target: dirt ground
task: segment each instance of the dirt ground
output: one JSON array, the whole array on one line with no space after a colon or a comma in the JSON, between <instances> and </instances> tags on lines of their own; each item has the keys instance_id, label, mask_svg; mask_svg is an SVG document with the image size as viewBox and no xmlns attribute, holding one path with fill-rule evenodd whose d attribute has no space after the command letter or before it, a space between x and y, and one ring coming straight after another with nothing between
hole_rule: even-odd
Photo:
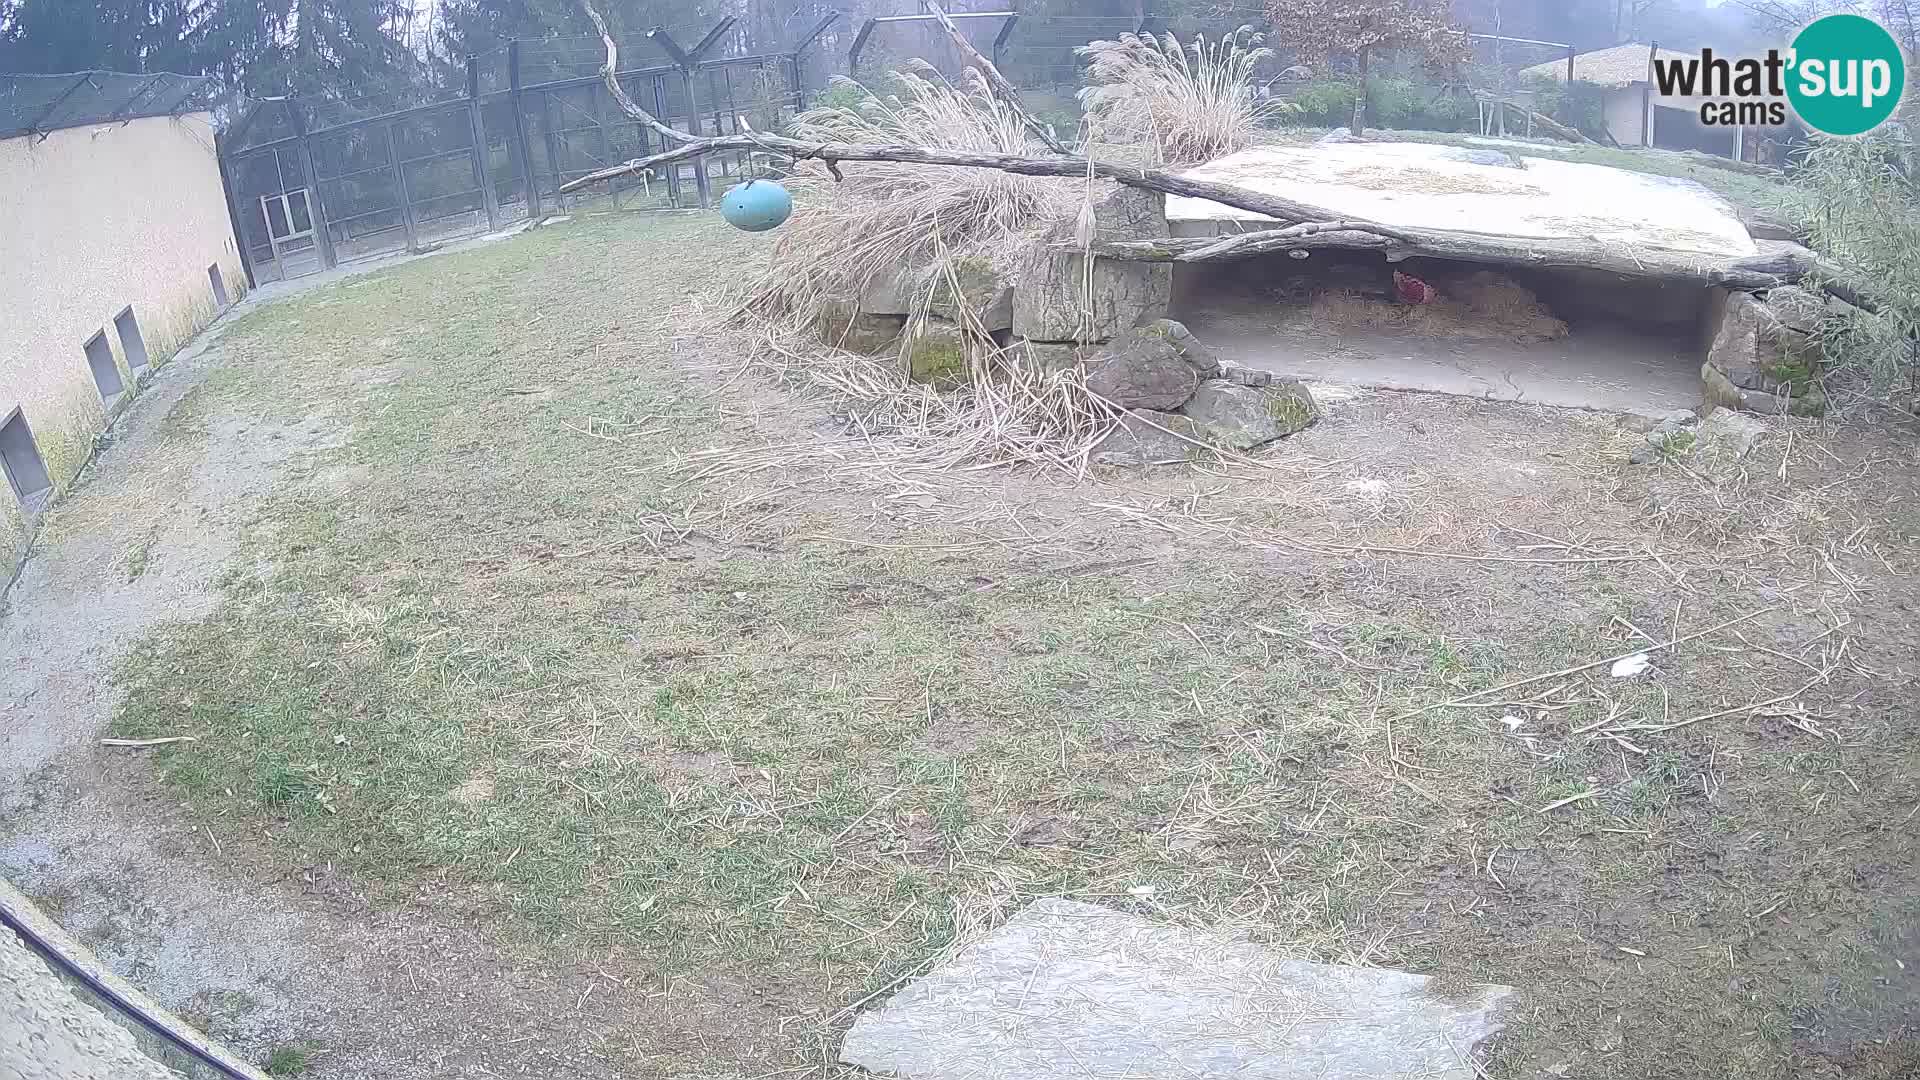
<instances>
[{"instance_id":1,"label":"dirt ground","mask_svg":"<svg viewBox=\"0 0 1920 1080\"><path fill-rule=\"evenodd\" d=\"M337 283L237 318L204 354L164 369L83 487L61 505L0 621L0 868L117 968L249 1055L302 1046L320 1077L803 1075L826 1070L849 1018L959 940L1042 895L1065 895L1250 934L1308 957L1516 985L1519 1004L1479 1065L1489 1077L1902 1077L1915 1071L1920 1002L1915 678L1920 669L1920 445L1913 430L1780 420L1744 463L1700 451L1653 467L1624 464L1640 437L1607 415L1419 394L1329 394L1323 422L1248 463L1086 477L1012 471L946 472L877 460L827 401L740 369L741 341L708 325L721 291L763 258L766 243L700 220L609 215ZM1638 678L1587 664L1675 639ZM144 751L98 745L104 734L197 740Z\"/></svg>"}]
</instances>

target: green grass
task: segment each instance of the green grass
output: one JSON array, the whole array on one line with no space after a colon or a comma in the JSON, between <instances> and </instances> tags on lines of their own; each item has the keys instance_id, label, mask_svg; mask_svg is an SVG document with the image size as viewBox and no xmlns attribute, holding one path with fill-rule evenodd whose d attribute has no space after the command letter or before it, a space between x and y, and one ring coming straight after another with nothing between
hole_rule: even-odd
<instances>
[{"instance_id":1,"label":"green grass","mask_svg":"<svg viewBox=\"0 0 1920 1080\"><path fill-rule=\"evenodd\" d=\"M311 1045L302 1043L276 1046L269 1051L261 1066L266 1075L276 1077L297 1077L305 1074L313 1067L315 1050Z\"/></svg>"},{"instance_id":2,"label":"green grass","mask_svg":"<svg viewBox=\"0 0 1920 1080\"><path fill-rule=\"evenodd\" d=\"M1637 563L1517 571L1438 561L1302 555L1123 526L1097 505L1130 498L1215 507L1185 475L1081 487L1057 477L940 478L930 513L882 473L794 468L690 482L674 456L705 446L791 442L824 419L753 377L733 385L736 338L700 333L677 303L757 259L756 242L697 221L610 216L380 273L253 312L225 336L225 361L186 416L195 433L227 414L351 434L342 446L301 464L262 502L212 618L168 626L124 658L116 736L196 735L151 758L223 841L294 867L325 860L385 904L407 903L427 878L476 901L501 936L620 949L640 973L775 978L814 1022L924 963L958 935L1037 896L1066 894L1200 924L1231 923L1306 956L1529 984L1533 1013L1503 1049L1518 1070L1592 1034L1597 1014L1631 1016L1639 1046L1592 1075L1633 1075L1676 1043L1708 1056L1733 1038L1760 1041L1729 1075L1770 1079L1794 1049L1768 1018L1819 994L1817 968L1783 965L1761 999L1727 981L1721 940L1759 892L1794 891L1844 922L1875 908L1874 892L1839 882L1835 840L1906 805L1908 748L1858 755L1733 724L1684 729L1637 754L1574 730L1606 718L1738 699L1767 681L1702 656L1648 681L1569 679L1514 731L1492 710L1427 705L1623 648L1618 616L1657 631L1674 598L1672 581ZM1686 598L1688 628L1759 603L1716 569L1716 541L1648 532L1641 506L1609 489L1598 499L1559 498L1532 528L1653 538L1714 590ZM1470 500L1383 523L1340 521L1311 479L1277 472L1231 508L1248 534L1438 528L1454 513L1465 537L1506 511ZM1660 949L1662 975L1625 977L1594 957L1591 911L1619 922L1605 932ZM714 269L671 279L646 269L696 251ZM1762 859L1744 858L1751 836L1783 828L1795 836ZM1891 736L1866 722L1848 729L1860 748ZM1544 815L1537 808L1590 789L1597 797ZM1841 795L1840 767L1870 795Z\"/></svg>"}]
</instances>

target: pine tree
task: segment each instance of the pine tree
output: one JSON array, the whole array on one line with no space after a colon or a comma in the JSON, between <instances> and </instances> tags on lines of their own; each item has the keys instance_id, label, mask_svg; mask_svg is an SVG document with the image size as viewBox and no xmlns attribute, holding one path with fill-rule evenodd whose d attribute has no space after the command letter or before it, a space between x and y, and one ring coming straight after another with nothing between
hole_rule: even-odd
<instances>
[{"instance_id":1,"label":"pine tree","mask_svg":"<svg viewBox=\"0 0 1920 1080\"><path fill-rule=\"evenodd\" d=\"M191 16L188 0L103 0L91 6L64 0L0 0L0 70L27 73L57 73L90 70L133 72L185 71L193 66L187 39Z\"/></svg>"}]
</instances>

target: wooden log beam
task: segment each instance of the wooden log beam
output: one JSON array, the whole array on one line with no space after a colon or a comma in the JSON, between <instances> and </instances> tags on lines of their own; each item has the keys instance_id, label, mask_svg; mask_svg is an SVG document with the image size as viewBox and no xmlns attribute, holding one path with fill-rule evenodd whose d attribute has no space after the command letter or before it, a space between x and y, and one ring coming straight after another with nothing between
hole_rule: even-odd
<instances>
[{"instance_id":1,"label":"wooden log beam","mask_svg":"<svg viewBox=\"0 0 1920 1080\"><path fill-rule=\"evenodd\" d=\"M1592 140L1576 129L1561 123L1530 109L1518 102L1508 100L1499 102L1519 111L1526 117L1531 117L1533 124L1566 141L1583 144L1594 145Z\"/></svg>"},{"instance_id":2,"label":"wooden log beam","mask_svg":"<svg viewBox=\"0 0 1920 1080\"><path fill-rule=\"evenodd\" d=\"M675 149L594 172L566 184L564 191L722 150L760 150L798 160L820 160L833 169L840 161L872 161L989 169L1030 176L1085 177L1089 175L1152 191L1204 199L1267 216L1282 222L1325 222L1338 216L1329 210L1300 201L1219 182L1195 179L1172 171L1120 165L1075 157L1035 158L898 145L818 143L759 133L697 138L690 136ZM1366 229L1387 236L1400 236L1399 228L1357 219L1346 219L1348 227Z\"/></svg>"},{"instance_id":3,"label":"wooden log beam","mask_svg":"<svg viewBox=\"0 0 1920 1080\"><path fill-rule=\"evenodd\" d=\"M1222 238L1185 238L1099 243L1092 248L1097 256L1115 259L1190 263L1241 258L1290 250L1341 249L1379 250L1392 262L1414 257L1429 257L1491 265L1541 269L1585 268L1645 279L1759 290L1797 281L1817 267L1810 253L1783 251L1736 260L1658 247L1623 247L1574 238L1529 238L1451 230L1399 228L1390 236L1351 222L1319 221L1286 228Z\"/></svg>"},{"instance_id":4,"label":"wooden log beam","mask_svg":"<svg viewBox=\"0 0 1920 1080\"><path fill-rule=\"evenodd\" d=\"M1390 261L1422 256L1502 266L1596 269L1633 277L1762 290L1814 276L1829 293L1869 311L1878 310L1876 299L1838 283L1850 275L1807 249L1794 244L1760 256L1730 260L1691 252L1647 246L1610 245L1587 239L1518 237L1462 231L1401 227L1338 215L1327 209L1271 194L1169 172L1071 157L1031 158L900 145L814 143L759 132L701 138L664 124L631 100L614 76L618 50L592 0L579 0L603 39L607 56L601 72L613 98L628 115L677 147L595 172L561 186L561 192L719 151L756 149L797 160L820 160L838 178L840 161L874 161L998 170L1021 175L1068 177L1093 176L1160 193L1203 199L1275 219L1278 228L1234 237L1099 243L1094 254L1115 259L1186 262L1246 257L1273 251L1336 248L1381 250Z\"/></svg>"}]
</instances>

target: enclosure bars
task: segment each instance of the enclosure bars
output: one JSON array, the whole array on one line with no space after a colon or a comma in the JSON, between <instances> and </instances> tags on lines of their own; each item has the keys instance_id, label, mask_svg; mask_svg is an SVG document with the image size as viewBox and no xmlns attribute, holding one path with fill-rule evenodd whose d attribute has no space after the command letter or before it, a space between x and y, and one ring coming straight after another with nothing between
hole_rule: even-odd
<instances>
[{"instance_id":1,"label":"enclosure bars","mask_svg":"<svg viewBox=\"0 0 1920 1080\"><path fill-rule=\"evenodd\" d=\"M307 126L297 99L289 96L286 103L288 117L295 130L296 148L309 193L307 201L311 227L314 232L323 267L335 266L335 258L328 221L312 156Z\"/></svg>"},{"instance_id":2,"label":"enclosure bars","mask_svg":"<svg viewBox=\"0 0 1920 1080\"><path fill-rule=\"evenodd\" d=\"M524 117L520 41L509 41L507 58L509 82L509 98L515 151L523 183L528 215L531 220L539 220L540 214L537 180L533 170ZM470 62L477 63L477 58L469 57Z\"/></svg>"},{"instance_id":3,"label":"enclosure bars","mask_svg":"<svg viewBox=\"0 0 1920 1080\"><path fill-rule=\"evenodd\" d=\"M720 20L690 51L682 49L664 27L655 26L646 35L667 52L680 72L687 97L688 113L688 132L696 137L701 135L701 109L696 84L701 58L717 44L735 21L735 16L729 15ZM709 208L711 204L710 184L704 158L696 158L693 165L698 199L702 209Z\"/></svg>"},{"instance_id":4,"label":"enclosure bars","mask_svg":"<svg viewBox=\"0 0 1920 1080\"><path fill-rule=\"evenodd\" d=\"M471 157L475 183L482 193L484 211L488 222L488 232L497 232L500 227L500 214L497 194L491 181L482 109L479 93L479 70L477 57L469 56L465 64L467 111L473 153Z\"/></svg>"},{"instance_id":5,"label":"enclosure bars","mask_svg":"<svg viewBox=\"0 0 1920 1080\"><path fill-rule=\"evenodd\" d=\"M880 24L937 22L937 18L931 14L870 17L857 33L849 51L849 70L857 70L859 58L875 28ZM993 18L1005 19L993 42L991 60L998 67L1002 62L1002 52L1019 18L1017 11L1010 8L1004 11L984 12L952 12L948 17L955 21L970 19Z\"/></svg>"},{"instance_id":6,"label":"enclosure bars","mask_svg":"<svg viewBox=\"0 0 1920 1080\"><path fill-rule=\"evenodd\" d=\"M247 280L247 285L249 292L260 284L238 212L238 199L232 171L226 133L215 131L216 163L220 177L230 226L238 249L242 268Z\"/></svg>"},{"instance_id":7,"label":"enclosure bars","mask_svg":"<svg viewBox=\"0 0 1920 1080\"><path fill-rule=\"evenodd\" d=\"M577 140L561 141L555 113L576 106L551 100L555 92L601 84L597 75L523 83L521 42L506 45L507 87L488 92L480 86L480 60L469 58L459 98L313 129L299 103L286 97L263 98L219 139L219 158L244 265L254 285L273 279L266 271L295 277L270 251L253 252L246 211L265 191L253 191L244 167L268 153L285 154L288 177L296 166L306 177L319 271L370 253L357 241L351 254L336 243L337 233L371 214L394 214L393 233L405 233L407 247L415 250L428 243L427 220L439 221L448 215L427 212L456 196L417 189L407 171L423 158L406 158L398 144L409 135L395 127L425 123L439 114L465 136L468 146L432 156L467 155L474 189L460 194L478 204L462 212L484 217L485 229L495 231L511 220L498 185L509 177L493 173L487 123L505 121L506 159L526 189L526 216L536 220L553 210L539 190L547 179L555 193L571 170L567 161L584 150ZM802 66L807 52L839 17L832 13L820 19L788 51L736 57L716 57L734 24L731 18L718 21L691 50L683 48L663 29L650 35L673 63L619 72L621 78L651 79L656 116L682 112L666 93L675 77L686 90L689 126L701 131L714 124L722 133L741 124L732 68L764 72L781 107L806 108ZM373 144L383 150L374 164L392 198L386 209L347 214L327 196L341 194L336 185L365 172L322 175L315 159L348 131L381 125L389 130L371 132ZM596 99L582 111L598 130L585 136L605 165L624 150L611 141L621 120ZM246 145L247 133L267 109L284 109L285 132L255 145ZM710 162L693 169L703 207L712 204ZM538 167L529 110L539 110L546 169ZM681 206L680 171L671 169L666 177L669 199ZM488 106L505 102L508 115L488 114ZM648 92L644 85L635 88L644 100Z\"/></svg>"},{"instance_id":8,"label":"enclosure bars","mask_svg":"<svg viewBox=\"0 0 1920 1080\"><path fill-rule=\"evenodd\" d=\"M1465 36L1471 40L1484 40L1494 42L1496 49L1504 42L1566 49L1566 73L1565 84L1568 91L1562 96L1561 119L1569 128L1574 128L1577 119L1574 113L1572 86L1574 80L1576 47L1568 43L1547 41L1495 34L1467 32ZM1499 134L1505 136L1505 110L1507 103L1503 68L1502 83L1497 98Z\"/></svg>"}]
</instances>

